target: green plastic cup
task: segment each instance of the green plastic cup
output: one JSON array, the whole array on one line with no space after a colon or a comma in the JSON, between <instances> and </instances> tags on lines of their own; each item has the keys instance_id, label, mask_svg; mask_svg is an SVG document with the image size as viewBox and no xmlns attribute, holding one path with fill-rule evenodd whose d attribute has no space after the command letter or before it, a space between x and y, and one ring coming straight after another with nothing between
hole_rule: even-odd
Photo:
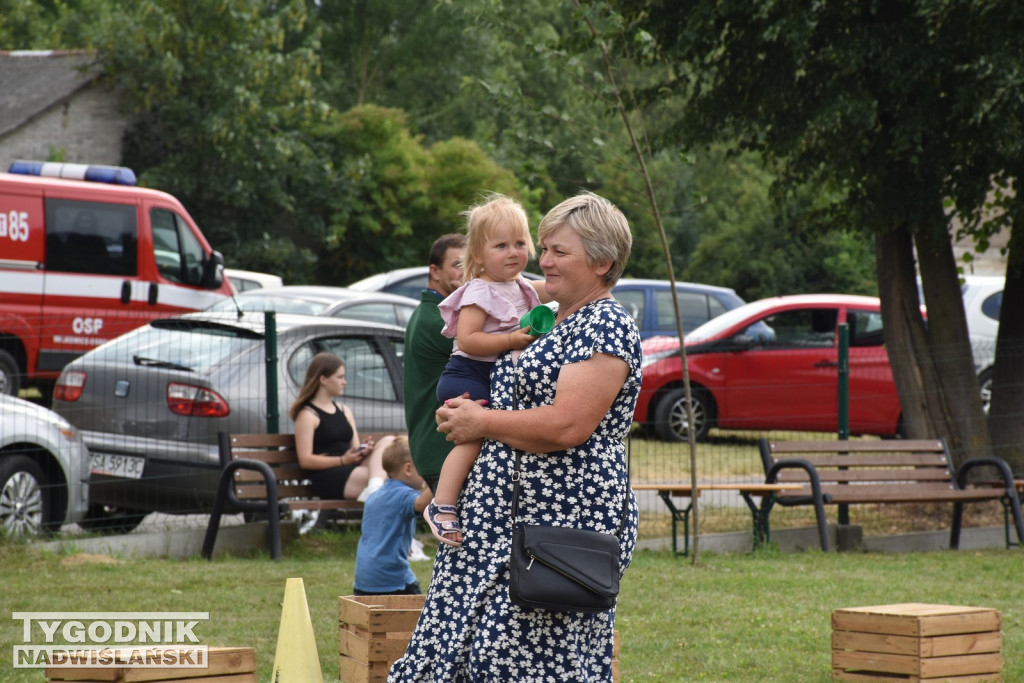
<instances>
[{"instance_id":1,"label":"green plastic cup","mask_svg":"<svg viewBox=\"0 0 1024 683\"><path fill-rule=\"evenodd\" d=\"M549 332L554 328L555 314L547 305L538 305L531 310L520 319L520 327L529 327L531 335L538 336Z\"/></svg>"}]
</instances>

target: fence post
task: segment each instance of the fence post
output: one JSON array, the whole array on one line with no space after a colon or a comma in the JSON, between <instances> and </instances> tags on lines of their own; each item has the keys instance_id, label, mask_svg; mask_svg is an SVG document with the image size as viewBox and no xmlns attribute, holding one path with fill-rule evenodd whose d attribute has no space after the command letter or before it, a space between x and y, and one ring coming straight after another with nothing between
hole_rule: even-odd
<instances>
[{"instance_id":1,"label":"fence post","mask_svg":"<svg viewBox=\"0 0 1024 683\"><path fill-rule=\"evenodd\" d=\"M265 363L267 402L267 433L275 434L279 431L278 381L277 383L278 371L276 321L275 311L265 311L265 339L266 359Z\"/></svg>"},{"instance_id":2,"label":"fence post","mask_svg":"<svg viewBox=\"0 0 1024 683\"><path fill-rule=\"evenodd\" d=\"M840 323L838 329L838 440L849 440L849 331L847 323ZM849 525L849 510L847 504L839 504L837 522L841 525Z\"/></svg>"}]
</instances>

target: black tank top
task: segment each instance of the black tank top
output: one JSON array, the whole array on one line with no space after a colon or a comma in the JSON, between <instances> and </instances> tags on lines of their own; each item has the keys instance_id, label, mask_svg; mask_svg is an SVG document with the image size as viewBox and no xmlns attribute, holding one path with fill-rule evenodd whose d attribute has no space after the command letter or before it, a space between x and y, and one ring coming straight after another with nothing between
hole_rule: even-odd
<instances>
[{"instance_id":1,"label":"black tank top","mask_svg":"<svg viewBox=\"0 0 1024 683\"><path fill-rule=\"evenodd\" d=\"M347 420L343 411L338 405L334 404L335 412L328 413L309 402L305 404L316 412L320 419L319 424L313 434L313 453L318 454L341 455L347 452L351 447L354 430Z\"/></svg>"}]
</instances>

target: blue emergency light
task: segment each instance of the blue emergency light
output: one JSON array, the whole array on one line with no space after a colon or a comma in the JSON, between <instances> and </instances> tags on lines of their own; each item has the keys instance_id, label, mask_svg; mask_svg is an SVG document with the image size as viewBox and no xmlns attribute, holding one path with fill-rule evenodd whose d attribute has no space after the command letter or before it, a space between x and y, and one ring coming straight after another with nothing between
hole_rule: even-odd
<instances>
[{"instance_id":1,"label":"blue emergency light","mask_svg":"<svg viewBox=\"0 0 1024 683\"><path fill-rule=\"evenodd\" d=\"M8 173L62 178L131 186L136 184L136 174L127 167L32 161L19 160L12 163L8 169Z\"/></svg>"}]
</instances>

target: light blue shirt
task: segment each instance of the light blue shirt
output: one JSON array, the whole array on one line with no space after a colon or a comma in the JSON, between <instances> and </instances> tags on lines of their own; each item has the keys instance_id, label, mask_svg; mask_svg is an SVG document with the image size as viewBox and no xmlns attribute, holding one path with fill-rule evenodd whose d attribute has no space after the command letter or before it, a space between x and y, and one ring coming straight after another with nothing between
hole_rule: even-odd
<instances>
[{"instance_id":1,"label":"light blue shirt","mask_svg":"<svg viewBox=\"0 0 1024 683\"><path fill-rule=\"evenodd\" d=\"M354 586L361 591L379 593L402 590L417 579L409 564L409 554L414 534L416 515L414 504L420 493L402 481L388 478L382 487L368 497L365 503L362 521L362 531L357 550Z\"/></svg>"}]
</instances>

